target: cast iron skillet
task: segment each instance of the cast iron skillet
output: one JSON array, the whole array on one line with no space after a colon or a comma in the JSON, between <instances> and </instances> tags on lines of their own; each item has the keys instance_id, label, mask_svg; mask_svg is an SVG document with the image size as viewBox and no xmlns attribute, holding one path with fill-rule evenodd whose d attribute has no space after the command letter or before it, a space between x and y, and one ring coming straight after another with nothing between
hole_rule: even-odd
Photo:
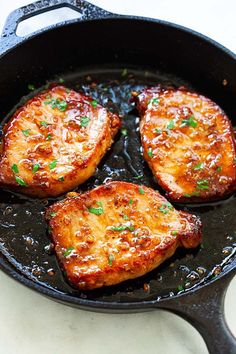
<instances>
[{"instance_id":1,"label":"cast iron skillet","mask_svg":"<svg viewBox=\"0 0 236 354\"><path fill-rule=\"evenodd\" d=\"M86 190L112 179L130 181L159 189L140 153L137 112L129 101L131 91L162 82L165 85L181 85L185 84L206 95L220 104L232 120L236 113L235 97L236 91L236 56L215 42L191 30L159 20L136 17L115 15L83 1L67 0L43 0L17 10L8 17L0 43L0 117L6 117L15 105L23 102L28 96L27 84L33 84L40 90L47 81L61 81L60 76L64 79L67 86L87 92L113 111L117 111L124 116L123 122L128 134L118 136L113 147L101 163L96 173L81 189ZM23 284L59 302L84 309L105 312L125 313L151 310L159 308L174 312L187 320L196 327L203 337L211 354L236 353L236 342L225 323L224 312L224 296L229 283L235 273L236 230L235 201L234 195L224 201L194 205L176 205L174 206L200 215L203 223L204 240L202 247L192 252L179 250L173 258L144 277L113 287L85 293L77 291L67 284L59 268L54 254L50 254L50 242L43 216L45 207L56 200L34 200L2 190L0 201L0 243L1 249L0 266L3 271ZM55 25L23 38L16 36L16 29L19 22L30 17L65 5L81 13L81 19Z\"/></svg>"}]
</instances>

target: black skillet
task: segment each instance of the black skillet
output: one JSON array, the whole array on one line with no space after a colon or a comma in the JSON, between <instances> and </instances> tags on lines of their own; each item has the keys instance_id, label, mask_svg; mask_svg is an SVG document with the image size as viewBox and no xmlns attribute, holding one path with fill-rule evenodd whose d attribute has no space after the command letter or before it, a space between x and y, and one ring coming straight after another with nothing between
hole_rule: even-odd
<instances>
[{"instance_id":1,"label":"black skillet","mask_svg":"<svg viewBox=\"0 0 236 354\"><path fill-rule=\"evenodd\" d=\"M236 113L235 97L236 93L236 56L215 42L191 30L159 20L112 14L84 1L66 0L43 0L14 11L7 19L0 43L0 117L8 117L12 109L29 97L28 83L40 89L48 82L65 81L65 85L88 93L112 110L120 112L124 116L123 124L126 129L118 136L112 149L101 163L95 175L79 189L86 190L109 180L123 180L144 184L159 189L140 153L137 112L129 101L131 91L159 83L177 86L185 84L215 100L227 113L232 120ZM50 252L50 240L47 234L43 215L46 206L55 200L33 200L2 190L0 201L0 243L1 249L0 266L3 271L23 284L59 302L87 310L122 313L146 311L160 308L174 312L187 320L196 327L203 337L211 354L236 354L236 342L226 324L224 316L224 297L228 286L235 273L236 232L235 201L234 195L221 202L193 205L176 205L176 207L200 215L203 223L203 246L192 252L179 250L174 257L146 276L111 288L85 293L77 291L67 284L59 268L54 254ZM64 6L69 7L81 13L81 18L52 26L23 38L16 36L17 25L23 20L41 13Z\"/></svg>"}]
</instances>

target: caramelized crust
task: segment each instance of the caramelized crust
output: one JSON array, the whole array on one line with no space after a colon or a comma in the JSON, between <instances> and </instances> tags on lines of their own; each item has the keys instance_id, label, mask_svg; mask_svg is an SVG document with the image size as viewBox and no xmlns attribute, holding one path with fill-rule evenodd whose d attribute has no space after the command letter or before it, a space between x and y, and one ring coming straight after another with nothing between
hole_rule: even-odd
<instances>
[{"instance_id":1,"label":"caramelized crust","mask_svg":"<svg viewBox=\"0 0 236 354\"><path fill-rule=\"evenodd\" d=\"M206 97L188 91L184 89L163 89L158 86L142 91L136 98L137 107L141 115L140 130L144 156L158 182L172 200L184 202L195 201L204 201L222 198L232 192L236 190L236 161L235 146L232 127L230 122L226 115L216 104Z\"/></svg>"},{"instance_id":2,"label":"caramelized crust","mask_svg":"<svg viewBox=\"0 0 236 354\"><path fill-rule=\"evenodd\" d=\"M108 111L91 98L61 86L57 86L37 95L16 111L10 121L5 125L0 162L0 185L29 195L41 197L56 196L72 189L86 180L93 174L98 164L113 142L114 137L120 126L120 120L118 116Z\"/></svg>"},{"instance_id":3,"label":"caramelized crust","mask_svg":"<svg viewBox=\"0 0 236 354\"><path fill-rule=\"evenodd\" d=\"M173 255L177 247L182 246L188 248L193 248L198 246L201 240L201 222L196 216L175 210L169 202L157 192L149 188L124 182L110 182L86 193L60 201L48 208L46 215L58 259L63 268L70 283L75 287L86 290L117 284L123 281L141 276L155 268L165 260Z\"/></svg>"}]
</instances>

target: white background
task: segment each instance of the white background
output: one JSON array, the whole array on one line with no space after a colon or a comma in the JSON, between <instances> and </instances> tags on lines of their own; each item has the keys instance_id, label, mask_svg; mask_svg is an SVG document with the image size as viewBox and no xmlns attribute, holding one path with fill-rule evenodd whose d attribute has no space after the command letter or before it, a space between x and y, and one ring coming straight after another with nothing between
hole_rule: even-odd
<instances>
[{"instance_id":1,"label":"white background","mask_svg":"<svg viewBox=\"0 0 236 354\"><path fill-rule=\"evenodd\" d=\"M17 283L0 272L1 289L0 294L0 354L65 354L74 352L81 354L158 354L207 354L207 349L198 332L183 320L172 314L162 311L129 315L119 315L99 314L77 310L58 304L39 295ZM211 37L236 53L236 2L232 0L200 0L196 1L180 0L95 0L91 2L113 12L139 15L163 19L190 27ZM226 300L226 316L231 329L236 336L236 278L234 278L227 293ZM9 12L31 2L23 0L0 0L0 31ZM20 34L35 28L40 24L45 25L62 18L69 11L60 11L50 16L41 18L36 25L35 20L21 26L19 30Z\"/></svg>"}]
</instances>

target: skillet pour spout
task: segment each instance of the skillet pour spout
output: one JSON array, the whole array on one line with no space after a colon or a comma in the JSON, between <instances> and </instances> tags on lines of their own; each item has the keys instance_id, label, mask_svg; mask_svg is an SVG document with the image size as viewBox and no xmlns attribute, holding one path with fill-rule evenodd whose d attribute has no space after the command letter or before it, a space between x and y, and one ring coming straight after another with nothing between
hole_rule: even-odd
<instances>
[{"instance_id":1,"label":"skillet pour spout","mask_svg":"<svg viewBox=\"0 0 236 354\"><path fill-rule=\"evenodd\" d=\"M220 104L234 124L233 119L236 115L235 99L236 87L236 56L228 50L205 36L183 27L163 21L138 17L116 15L82 0L42 0L16 10L7 19L0 42L0 116L5 117L10 110L28 94L27 87L28 83L33 83L37 87L43 87L47 81L64 74L69 76L67 84L73 88L78 88L78 80L73 81L71 72L82 72L84 68L101 67L106 63L110 65L106 75L112 75L115 66L122 68L131 66L143 71L145 82L140 79L130 84L124 73L124 83L113 85L117 80L106 79L110 86L109 93L117 110L121 109L125 116L124 123L130 135L118 139L106 160L104 160L96 176L85 184L83 188L93 188L95 183L102 184L107 176L108 171L120 171L122 180L139 184L135 170L144 174L140 183L158 189L140 155L140 144L135 124L138 119L127 102L128 92L141 89L145 86L162 81L166 83L171 81L172 74L181 79L176 85L188 84ZM164 297L158 302L160 288L155 288L151 300L146 300L146 295L138 289L138 294L142 294L142 298L130 298L129 289L122 290L124 301L120 297L121 289L114 295L111 290L107 295L88 299L73 291L61 278L55 278L55 283L48 287L44 283L21 272L30 265L21 257L22 269L16 269L15 263L11 263L11 255L1 249L0 260L0 267L5 273L32 289L56 301L75 307L87 310L118 313L137 312L160 308L170 311L182 317L196 327L204 339L211 354L236 354L236 342L225 321L224 314L224 298L228 286L235 273L236 264L235 253L232 257L230 265L215 279L208 279L189 290L172 297ZM222 248L229 246L227 236L235 231L235 199L232 198L221 205L207 206L204 211L186 206L187 211L199 213L204 221L204 240L209 243L205 250L215 249L217 256L222 254ZM16 32L18 24L23 20L47 11L67 6L81 13L81 18L57 24L24 37L17 37ZM31 208L31 228L38 227L38 242L49 242L42 219L42 214L46 206L3 192L1 196L1 202L4 208L10 203L19 210L19 223L13 236L18 240L22 238L24 226L28 221L21 218L27 208ZM91 93L90 88L80 81L79 88L83 87L98 99L109 101L102 90L105 86L99 85ZM217 263L212 253L205 252L205 258L210 262L213 269ZM146 67L155 70L155 75L146 76ZM16 245L18 254L20 258L23 254L21 245ZM157 273L154 272L152 281L157 285ZM0 238L4 237L5 230L0 227ZM158 47L153 45L153 38L158 38ZM92 73L86 68L83 78ZM74 38L80 38L79 45L75 45ZM204 254L204 249L194 257L196 258ZM163 267L162 271L169 275L167 268ZM189 263L191 270L197 264ZM32 219L34 215L40 215L37 220ZM60 290L59 279L64 288ZM229 218L223 220L223 214ZM222 86L223 81L229 83ZM168 73L163 80L164 73ZM115 165L119 162L124 165Z\"/></svg>"}]
</instances>

